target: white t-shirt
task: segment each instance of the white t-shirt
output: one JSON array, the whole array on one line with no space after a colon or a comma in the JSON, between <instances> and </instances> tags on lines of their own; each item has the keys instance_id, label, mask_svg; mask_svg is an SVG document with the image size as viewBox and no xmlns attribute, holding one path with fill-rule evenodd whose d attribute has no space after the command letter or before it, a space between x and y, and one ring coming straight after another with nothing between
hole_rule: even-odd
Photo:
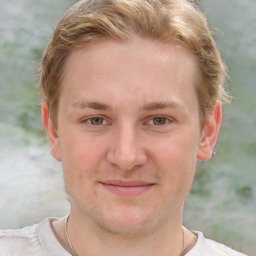
<instances>
[{"instance_id":1,"label":"white t-shirt","mask_svg":"<svg viewBox=\"0 0 256 256\"><path fill-rule=\"evenodd\" d=\"M57 219L53 218L47 218L40 223L35 225L16 230L0 230L0 256L70 256L70 253L65 250L56 238L51 226L51 222ZM208 239L205 239L202 233L195 231L196 235L198 236L198 240L194 246L185 256L246 256L243 254L235 251L221 244Z\"/></svg>"}]
</instances>

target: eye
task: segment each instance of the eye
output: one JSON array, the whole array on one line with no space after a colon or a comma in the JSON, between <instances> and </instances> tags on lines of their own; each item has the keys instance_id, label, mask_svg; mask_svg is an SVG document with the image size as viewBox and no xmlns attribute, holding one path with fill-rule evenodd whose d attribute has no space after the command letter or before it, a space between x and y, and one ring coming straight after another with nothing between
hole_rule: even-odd
<instances>
[{"instance_id":1,"label":"eye","mask_svg":"<svg viewBox=\"0 0 256 256\"><path fill-rule=\"evenodd\" d=\"M165 117L154 117L152 120L153 124L156 125L163 125L167 123L167 118Z\"/></svg>"},{"instance_id":2,"label":"eye","mask_svg":"<svg viewBox=\"0 0 256 256\"><path fill-rule=\"evenodd\" d=\"M80 122L86 124L90 126L95 126L108 125L109 123L105 118L98 116L92 116L94 117L90 117L80 120Z\"/></svg>"},{"instance_id":3,"label":"eye","mask_svg":"<svg viewBox=\"0 0 256 256\"><path fill-rule=\"evenodd\" d=\"M92 125L102 125L104 123L104 119L101 117L91 117L93 118L89 118L87 121Z\"/></svg>"}]
</instances>

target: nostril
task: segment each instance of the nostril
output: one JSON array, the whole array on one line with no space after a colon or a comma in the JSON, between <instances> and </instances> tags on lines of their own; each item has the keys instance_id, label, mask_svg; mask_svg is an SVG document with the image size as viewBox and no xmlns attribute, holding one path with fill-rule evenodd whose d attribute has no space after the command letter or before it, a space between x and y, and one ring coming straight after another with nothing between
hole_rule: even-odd
<instances>
[{"instance_id":1,"label":"nostril","mask_svg":"<svg viewBox=\"0 0 256 256\"><path fill-rule=\"evenodd\" d=\"M112 151L109 151L107 155L107 160L110 164L123 170L127 170L128 171L133 169L136 167L144 165L147 161L147 157L145 152L142 150L137 150L133 152Z\"/></svg>"}]
</instances>

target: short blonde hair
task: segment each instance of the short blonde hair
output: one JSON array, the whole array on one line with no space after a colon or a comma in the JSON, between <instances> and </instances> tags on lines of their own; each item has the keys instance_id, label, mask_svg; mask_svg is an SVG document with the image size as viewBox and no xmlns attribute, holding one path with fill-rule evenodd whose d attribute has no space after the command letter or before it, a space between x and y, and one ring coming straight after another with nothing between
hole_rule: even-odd
<instances>
[{"instance_id":1,"label":"short blonde hair","mask_svg":"<svg viewBox=\"0 0 256 256\"><path fill-rule=\"evenodd\" d=\"M226 67L222 60L213 38L205 17L200 11L195 2L183 0L82 0L70 8L59 21L55 29L52 37L45 49L41 63L39 72L40 80L40 90L42 99L48 102L50 114L55 126L57 122L58 103L63 75L67 59L73 49L79 47L83 47L87 43L105 38L112 38L116 40L127 40L135 34L151 39L158 40L164 42L174 42L188 49L195 57L197 65L197 77L196 88L200 110L200 121L202 126L206 121L208 114L217 100L225 103L229 101L229 95L225 87L225 81L227 76Z\"/></svg>"}]
</instances>

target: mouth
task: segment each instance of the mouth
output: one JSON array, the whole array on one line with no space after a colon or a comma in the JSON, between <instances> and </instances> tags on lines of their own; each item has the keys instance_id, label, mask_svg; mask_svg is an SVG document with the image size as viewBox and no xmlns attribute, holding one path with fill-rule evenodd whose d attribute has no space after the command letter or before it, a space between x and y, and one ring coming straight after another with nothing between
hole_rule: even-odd
<instances>
[{"instance_id":1,"label":"mouth","mask_svg":"<svg viewBox=\"0 0 256 256\"><path fill-rule=\"evenodd\" d=\"M100 182L100 183L105 189L112 193L116 194L120 196L137 196L142 194L148 191L153 188L156 184L139 180L128 180L130 181L124 180L106 180L108 181Z\"/></svg>"}]
</instances>

